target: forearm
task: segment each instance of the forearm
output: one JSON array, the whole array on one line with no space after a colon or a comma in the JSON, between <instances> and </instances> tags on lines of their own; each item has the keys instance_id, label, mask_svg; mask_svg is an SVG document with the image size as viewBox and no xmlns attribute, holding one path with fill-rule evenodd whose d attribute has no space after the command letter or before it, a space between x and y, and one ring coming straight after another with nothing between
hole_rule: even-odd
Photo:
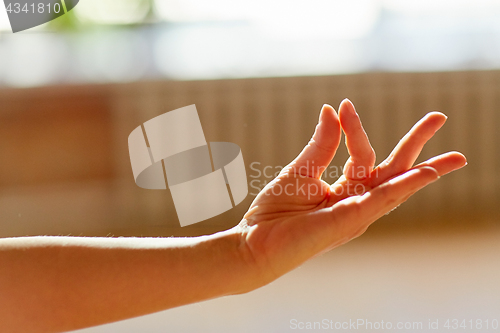
<instances>
[{"instance_id":1,"label":"forearm","mask_svg":"<svg viewBox=\"0 0 500 333\"><path fill-rule=\"evenodd\" d=\"M233 230L209 236L192 238L92 238L68 237L35 237L4 239L0 240L0 314L4 327L1 331L67 330L96 325L150 313L219 296L244 292L254 288L246 282L253 273L241 240L241 234Z\"/></svg>"}]
</instances>

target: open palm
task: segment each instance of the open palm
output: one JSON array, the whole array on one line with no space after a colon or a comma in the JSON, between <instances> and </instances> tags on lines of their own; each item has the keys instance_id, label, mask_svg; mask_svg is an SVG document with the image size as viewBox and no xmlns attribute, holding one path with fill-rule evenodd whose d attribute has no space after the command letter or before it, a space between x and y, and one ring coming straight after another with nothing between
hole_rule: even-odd
<instances>
[{"instance_id":1,"label":"open palm","mask_svg":"<svg viewBox=\"0 0 500 333\"><path fill-rule=\"evenodd\" d=\"M259 193L238 227L244 236L245 246L253 262L262 274L262 283L266 283L291 270L310 258L343 244L363 233L370 224L405 201L413 194L443 175L466 165L465 157L457 152L451 152L434 157L421 164L413 166L424 145L444 123L447 117L440 112L431 112L419 121L398 144L389 156L375 168L375 155L352 103L344 99L339 108L339 115L330 105L324 105L313 137L298 157L282 170L280 174ZM331 185L321 180L322 173L328 167L339 145L342 130L346 136L346 143L350 156L345 165L343 177Z\"/></svg>"}]
</instances>

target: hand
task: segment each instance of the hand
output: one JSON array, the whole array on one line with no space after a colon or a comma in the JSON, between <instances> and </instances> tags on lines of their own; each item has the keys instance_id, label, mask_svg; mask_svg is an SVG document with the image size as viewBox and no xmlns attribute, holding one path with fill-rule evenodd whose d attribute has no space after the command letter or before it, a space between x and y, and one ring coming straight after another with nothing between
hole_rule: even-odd
<instances>
[{"instance_id":1,"label":"hand","mask_svg":"<svg viewBox=\"0 0 500 333\"><path fill-rule=\"evenodd\" d=\"M421 164L413 166L424 145L446 121L447 117L440 112L431 112L419 121L398 144L387 158L374 169L375 155L353 105L349 100L344 100L339 107L339 115L330 105L324 105L313 137L297 158L284 168L278 176L263 189L255 199L238 228L243 235L248 256L261 274L257 284L265 284L291 270L310 258L339 246L364 233L370 224L405 201L412 195L441 176L466 165L466 158L458 152L450 152L432 158ZM331 185L321 180L322 173L327 168L335 154L341 138L341 129L345 133L347 146L350 157L344 167L343 176Z\"/></svg>"}]
</instances>

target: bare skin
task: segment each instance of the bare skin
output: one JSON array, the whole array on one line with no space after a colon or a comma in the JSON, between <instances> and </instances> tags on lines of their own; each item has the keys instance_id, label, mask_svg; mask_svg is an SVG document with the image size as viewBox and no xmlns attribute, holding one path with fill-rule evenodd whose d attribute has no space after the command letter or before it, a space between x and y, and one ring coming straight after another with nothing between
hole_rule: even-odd
<instances>
[{"instance_id":1,"label":"bare skin","mask_svg":"<svg viewBox=\"0 0 500 333\"><path fill-rule=\"evenodd\" d=\"M413 165L423 146L446 121L446 116L437 112L430 113L420 120L398 144L387 159L375 167L375 154L351 102L345 99L340 105L338 115L330 105L323 106L318 125L312 139L296 159L283 169L279 176L261 191L239 225L229 230L208 236L188 238L113 238L57 237L28 237L0 239L0 331L5 332L46 332L72 330L120 320L221 296L248 292L268 283L314 257L341 245L362 234L370 224L405 201L413 194L441 176L466 165L465 157L456 151L442 154L416 166ZM322 171L329 165L338 147L343 130L350 157L345 166L343 176L331 186L320 179Z\"/></svg>"}]
</instances>

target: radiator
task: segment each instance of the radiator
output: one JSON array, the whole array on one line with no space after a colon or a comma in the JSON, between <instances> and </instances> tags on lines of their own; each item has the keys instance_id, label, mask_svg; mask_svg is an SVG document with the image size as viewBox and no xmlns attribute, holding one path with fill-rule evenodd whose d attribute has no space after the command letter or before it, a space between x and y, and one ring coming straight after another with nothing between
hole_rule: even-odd
<instances>
[{"instance_id":1,"label":"radiator","mask_svg":"<svg viewBox=\"0 0 500 333\"><path fill-rule=\"evenodd\" d=\"M404 224L464 221L474 223L480 220L499 221L500 177L496 172L500 166L500 135L497 129L500 124L500 71L476 71L472 72L427 73L375 73L335 76L247 79L206 81L162 81L86 87L100 96L105 95L108 101L102 111L110 113L112 126L110 140L113 174L107 181L96 181L95 205L99 207L98 227L86 228L85 215L71 220L71 215L57 214L57 220L67 218L72 221L56 223L57 227L47 228L46 233L137 235L161 235L196 234L210 230L227 228L237 223L257 193L257 189L272 179L272 175L292 160L307 143L314 130L321 106L327 102L336 108L343 98L349 98L355 105L377 154L377 163L381 162L413 124L428 112L436 110L448 114L448 122L425 147L418 162L443 152L454 150L462 151L468 158L468 166L443 178L417 194L384 220ZM168 190L159 191L139 189L134 183L127 148L127 137L134 128L155 116L191 104L196 104L207 141L223 141L236 143L241 147L250 185L248 198L230 211L192 227L180 228L172 201ZM348 157L345 146L343 142L324 179L331 182L335 180ZM82 185L88 207L92 207L88 185ZM9 233L30 233L28 223ZM5 189L0 204L14 199ZM17 191L17 206L22 207L22 198ZM78 209L78 195L74 195L74 205ZM44 228L39 226L36 232L43 233ZM78 185L71 190L78 192Z\"/></svg>"}]
</instances>

